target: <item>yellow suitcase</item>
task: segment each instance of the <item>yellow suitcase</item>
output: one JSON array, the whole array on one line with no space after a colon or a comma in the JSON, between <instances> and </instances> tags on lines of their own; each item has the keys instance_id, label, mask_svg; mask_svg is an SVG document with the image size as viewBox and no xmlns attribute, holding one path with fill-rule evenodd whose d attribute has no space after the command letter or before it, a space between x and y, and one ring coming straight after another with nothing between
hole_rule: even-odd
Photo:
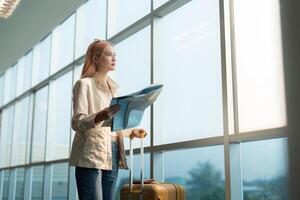
<instances>
[{"instance_id":1,"label":"yellow suitcase","mask_svg":"<svg viewBox=\"0 0 300 200\"><path fill-rule=\"evenodd\" d=\"M136 183L133 182L133 157L132 138L130 141L130 164L129 179L129 183L122 186L121 193L121 200L185 200L185 190L181 185L173 183L156 182L153 180L144 180L144 165L143 167L144 159L144 155L143 138L141 138L141 164L142 162L141 171L141 180Z\"/></svg>"}]
</instances>

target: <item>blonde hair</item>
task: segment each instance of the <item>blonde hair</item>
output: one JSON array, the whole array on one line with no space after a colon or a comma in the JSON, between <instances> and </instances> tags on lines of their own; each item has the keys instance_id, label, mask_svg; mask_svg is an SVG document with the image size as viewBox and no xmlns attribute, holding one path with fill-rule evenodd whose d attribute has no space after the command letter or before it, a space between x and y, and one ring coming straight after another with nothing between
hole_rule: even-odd
<instances>
[{"instance_id":1,"label":"blonde hair","mask_svg":"<svg viewBox=\"0 0 300 200\"><path fill-rule=\"evenodd\" d=\"M94 42L91 43L88 48L85 56L85 60L81 75L81 78L90 77L94 76L94 75L96 72L96 66L93 59L94 56L98 56L100 59L108 46L112 46L113 48L113 44L110 42L106 40L101 40L95 39Z\"/></svg>"}]
</instances>

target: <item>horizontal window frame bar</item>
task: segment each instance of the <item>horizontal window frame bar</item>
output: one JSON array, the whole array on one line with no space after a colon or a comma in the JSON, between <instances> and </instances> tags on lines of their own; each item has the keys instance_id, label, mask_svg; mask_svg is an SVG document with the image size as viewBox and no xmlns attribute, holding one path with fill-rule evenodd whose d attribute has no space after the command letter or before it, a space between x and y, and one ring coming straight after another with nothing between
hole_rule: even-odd
<instances>
[{"instance_id":1,"label":"horizontal window frame bar","mask_svg":"<svg viewBox=\"0 0 300 200\"><path fill-rule=\"evenodd\" d=\"M114 44L116 44L120 43L120 42L125 40L131 36L138 32L144 28L152 24L151 23L152 13L148 14L139 20L130 25L121 31L109 38L108 41Z\"/></svg>"},{"instance_id":2,"label":"horizontal window frame bar","mask_svg":"<svg viewBox=\"0 0 300 200\"><path fill-rule=\"evenodd\" d=\"M171 151L189 149L213 146L224 145L224 135L215 137L185 141L173 143L145 147L144 150L145 153L155 153L163 151ZM236 143L256 141L267 140L281 138L288 138L287 131L287 127L281 127L279 128L269 129L256 131L252 131L238 134L229 135L229 143ZM25 164L13 166L0 168L1 172L3 170L19 168L25 168L35 166L42 166L61 163L69 162L69 158L64 158L66 159L61 159L48 161L44 161L36 162ZM140 148L136 148L133 150L134 154L140 154ZM125 150L127 156L129 154L129 150Z\"/></svg>"},{"instance_id":3,"label":"horizontal window frame bar","mask_svg":"<svg viewBox=\"0 0 300 200\"><path fill-rule=\"evenodd\" d=\"M183 6L188 3L192 1L193 0L174 0L172 1L170 0L152 11L153 16L160 18L161 18L176 10L182 6Z\"/></svg>"},{"instance_id":4,"label":"horizontal window frame bar","mask_svg":"<svg viewBox=\"0 0 300 200\"><path fill-rule=\"evenodd\" d=\"M229 135L229 141L230 143L234 143L247 142L264 140L280 138L287 138L288 136L288 134L287 127L280 127L278 128L268 129L252 131L239 133L237 134L233 134Z\"/></svg>"}]
</instances>

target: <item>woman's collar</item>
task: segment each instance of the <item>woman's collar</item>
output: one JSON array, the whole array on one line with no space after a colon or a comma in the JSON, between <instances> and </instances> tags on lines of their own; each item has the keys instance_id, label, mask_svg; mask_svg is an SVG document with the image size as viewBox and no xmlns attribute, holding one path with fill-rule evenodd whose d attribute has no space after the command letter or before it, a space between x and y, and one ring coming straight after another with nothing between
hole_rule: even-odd
<instances>
[{"instance_id":1,"label":"woman's collar","mask_svg":"<svg viewBox=\"0 0 300 200\"><path fill-rule=\"evenodd\" d=\"M98 86L98 87L105 86L106 82L105 84L106 81L112 91L114 93L119 87L120 86L107 75L106 78L106 80L107 81L99 79L94 75L92 78L95 80Z\"/></svg>"}]
</instances>

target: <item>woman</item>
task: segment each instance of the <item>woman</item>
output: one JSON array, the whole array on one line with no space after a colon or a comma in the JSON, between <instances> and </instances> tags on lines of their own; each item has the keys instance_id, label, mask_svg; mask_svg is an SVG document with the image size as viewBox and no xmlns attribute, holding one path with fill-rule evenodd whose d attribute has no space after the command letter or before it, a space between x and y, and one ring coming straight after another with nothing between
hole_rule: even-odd
<instances>
[{"instance_id":1,"label":"woman","mask_svg":"<svg viewBox=\"0 0 300 200\"><path fill-rule=\"evenodd\" d=\"M76 82L73 89L73 107L72 128L76 133L73 141L69 164L77 167L75 169L76 182L80 200L115 200L115 189L118 172L118 168L127 168L123 140L123 136L136 137L143 137L144 129L136 129L124 130L117 133L111 132L110 127L102 126L105 120L111 119L114 114L119 111L119 105L110 106L111 99L117 95L118 86L108 75L109 72L115 70L116 64L115 54L113 46L110 42L103 40L95 40L87 49L84 66L81 75L81 79Z\"/></svg>"}]
</instances>

